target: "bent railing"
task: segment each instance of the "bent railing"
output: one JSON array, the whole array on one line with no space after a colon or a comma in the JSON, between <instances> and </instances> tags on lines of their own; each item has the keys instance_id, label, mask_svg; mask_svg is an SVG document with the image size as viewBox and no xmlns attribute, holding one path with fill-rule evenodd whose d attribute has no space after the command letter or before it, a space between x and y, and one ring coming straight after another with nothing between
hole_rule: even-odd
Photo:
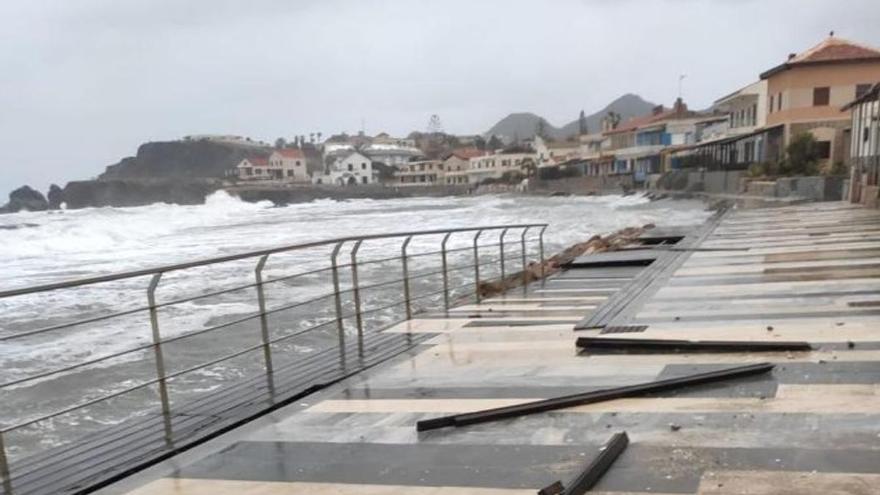
<instances>
[{"instance_id":1,"label":"bent railing","mask_svg":"<svg viewBox=\"0 0 880 495\"><path fill-rule=\"evenodd\" d=\"M402 344L381 330L423 311L448 312L457 300L480 300L480 281L507 276L519 269L523 271L523 286L528 285L528 259L544 260L543 235L547 224L517 224L344 237L23 288L0 291L0 310L3 314L0 329L0 348L15 356L15 349L46 349L51 361L21 358L25 371L4 373L0 383L0 475L6 495L14 494L20 485L40 484L35 474L51 453L107 428L156 417L169 450L193 433L180 431L178 415L189 418L202 413L192 405L205 402L202 397L228 393L224 408L256 399L244 392L260 380L272 405L301 392L289 377L324 373L331 367L341 377L369 366L390 345L413 345L412 334L404 331ZM65 349L75 338L91 344L88 351ZM229 391L242 382L240 401Z\"/></svg>"}]
</instances>

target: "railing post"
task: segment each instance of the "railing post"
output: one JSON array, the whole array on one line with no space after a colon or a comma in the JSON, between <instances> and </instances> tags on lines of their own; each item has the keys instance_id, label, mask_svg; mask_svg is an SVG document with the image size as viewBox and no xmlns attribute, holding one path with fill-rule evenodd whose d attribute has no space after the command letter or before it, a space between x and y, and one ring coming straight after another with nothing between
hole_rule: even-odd
<instances>
[{"instance_id":1,"label":"railing post","mask_svg":"<svg viewBox=\"0 0 880 495\"><path fill-rule=\"evenodd\" d=\"M3 479L3 489L5 495L13 495L10 471L3 437L3 431L0 431L0 475Z\"/></svg>"},{"instance_id":2,"label":"railing post","mask_svg":"<svg viewBox=\"0 0 880 495\"><path fill-rule=\"evenodd\" d=\"M401 247L404 290L405 307L407 320L412 319L411 300L409 277L408 271L407 248L413 236L411 235L406 238Z\"/></svg>"},{"instance_id":3,"label":"railing post","mask_svg":"<svg viewBox=\"0 0 880 495\"><path fill-rule=\"evenodd\" d=\"M263 283L262 273L270 254L266 254L260 258L256 266L255 270L256 288L260 315L261 335L263 346L267 383L271 398L275 396L274 381L274 374L271 351L265 297Z\"/></svg>"},{"instance_id":4,"label":"railing post","mask_svg":"<svg viewBox=\"0 0 880 495\"><path fill-rule=\"evenodd\" d=\"M351 261L353 296L355 308L358 342L358 350L359 356L364 357L364 352L363 327L363 322L361 312L361 304L359 290L357 256L358 251L362 243L362 240L357 240L351 252Z\"/></svg>"},{"instance_id":5,"label":"railing post","mask_svg":"<svg viewBox=\"0 0 880 495\"><path fill-rule=\"evenodd\" d=\"M443 279L444 308L447 312L449 308L449 287L447 265L447 253L446 248L447 242L453 232L448 232L444 237L441 244L442 271Z\"/></svg>"},{"instance_id":6,"label":"railing post","mask_svg":"<svg viewBox=\"0 0 880 495\"><path fill-rule=\"evenodd\" d=\"M509 228L504 228L501 232L499 237L500 243L500 276L502 287L504 286L505 272L505 259L504 240Z\"/></svg>"},{"instance_id":7,"label":"railing post","mask_svg":"<svg viewBox=\"0 0 880 495\"><path fill-rule=\"evenodd\" d=\"M478 244L478 240L483 231L481 228L475 235L473 241L474 265L475 289L475 294L476 302L478 305L481 301L480 288L480 279L479 268L480 264L479 259Z\"/></svg>"},{"instance_id":8,"label":"railing post","mask_svg":"<svg viewBox=\"0 0 880 495\"><path fill-rule=\"evenodd\" d=\"M544 245L543 240L544 233L547 228L546 225L541 228L539 235L539 255L541 263L541 273L542 285L546 275L545 271Z\"/></svg>"},{"instance_id":9,"label":"railing post","mask_svg":"<svg viewBox=\"0 0 880 495\"><path fill-rule=\"evenodd\" d=\"M527 292L527 287L529 280L527 269L526 237L528 230L529 232L530 227L525 227L522 232L521 237L521 259L522 263L523 283L523 293L526 294Z\"/></svg>"},{"instance_id":10,"label":"railing post","mask_svg":"<svg viewBox=\"0 0 880 495\"><path fill-rule=\"evenodd\" d=\"M340 359L342 367L345 368L345 342L344 327L342 315L342 309L337 260L337 256L341 248L345 241L341 241L336 243L331 254L332 277L334 290L335 305Z\"/></svg>"},{"instance_id":11,"label":"railing post","mask_svg":"<svg viewBox=\"0 0 880 495\"><path fill-rule=\"evenodd\" d=\"M147 294L154 352L162 412L164 418L165 438L167 445L173 445L173 436L171 421L171 409L166 380L166 375L161 336L159 328L158 314L155 297L155 292L161 279L163 273L159 272L154 274L149 284Z\"/></svg>"}]
</instances>

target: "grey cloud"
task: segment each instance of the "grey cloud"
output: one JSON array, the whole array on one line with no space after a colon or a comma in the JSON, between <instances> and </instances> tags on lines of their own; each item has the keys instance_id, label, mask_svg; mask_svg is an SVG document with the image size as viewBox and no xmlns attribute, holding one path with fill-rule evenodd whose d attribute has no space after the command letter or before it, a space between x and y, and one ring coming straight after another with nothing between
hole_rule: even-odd
<instances>
[{"instance_id":1,"label":"grey cloud","mask_svg":"<svg viewBox=\"0 0 880 495\"><path fill-rule=\"evenodd\" d=\"M781 61L787 53L812 46L833 28L842 36L880 46L880 7L872 0L663 0L453 1L115 0L5 0L0 3L0 18L15 20L0 27L0 195L23 182L44 189L49 183L93 176L147 140L172 139L191 133L217 132L245 134L264 139L313 132L357 131L363 118L368 132L386 131L398 134L424 128L431 113L439 113L447 130L462 133L482 131L511 111L534 111L559 124L574 119L581 108L591 112L622 93L635 92L652 101L669 103L676 97L678 74L686 73L684 96L693 107L705 107L718 97L754 80L759 72Z\"/></svg>"}]
</instances>

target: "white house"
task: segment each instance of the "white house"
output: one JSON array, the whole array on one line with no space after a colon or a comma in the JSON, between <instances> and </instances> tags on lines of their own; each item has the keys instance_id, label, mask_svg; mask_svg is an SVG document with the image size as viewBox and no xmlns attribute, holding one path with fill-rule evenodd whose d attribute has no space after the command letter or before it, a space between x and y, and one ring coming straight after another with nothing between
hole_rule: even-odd
<instances>
[{"instance_id":1,"label":"white house","mask_svg":"<svg viewBox=\"0 0 880 495\"><path fill-rule=\"evenodd\" d=\"M268 159L263 157L249 157L244 159L236 166L235 175L243 180L269 180L273 179L273 174L270 170Z\"/></svg>"},{"instance_id":2,"label":"white house","mask_svg":"<svg viewBox=\"0 0 880 495\"><path fill-rule=\"evenodd\" d=\"M269 165L272 170L280 170L283 180L294 182L310 182L307 170L305 154L300 149L290 148L284 148L273 152L269 157Z\"/></svg>"},{"instance_id":3,"label":"white house","mask_svg":"<svg viewBox=\"0 0 880 495\"><path fill-rule=\"evenodd\" d=\"M260 157L249 157L244 159L236 166L235 173L241 180L269 180L291 182L309 182L305 157L302 151L298 149L281 149L273 152L268 158Z\"/></svg>"},{"instance_id":4,"label":"white house","mask_svg":"<svg viewBox=\"0 0 880 495\"><path fill-rule=\"evenodd\" d=\"M337 156L329 156L325 165L325 171L324 175L313 177L312 181L316 184L343 185L355 185L372 184L378 182L373 173L372 159L359 152L353 151L345 155Z\"/></svg>"}]
</instances>

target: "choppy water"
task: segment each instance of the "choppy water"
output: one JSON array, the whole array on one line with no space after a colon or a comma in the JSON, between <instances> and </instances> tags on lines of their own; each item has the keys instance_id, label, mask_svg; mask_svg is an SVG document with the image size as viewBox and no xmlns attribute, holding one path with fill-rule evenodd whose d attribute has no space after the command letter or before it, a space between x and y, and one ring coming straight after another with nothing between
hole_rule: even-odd
<instances>
[{"instance_id":1,"label":"choppy water","mask_svg":"<svg viewBox=\"0 0 880 495\"><path fill-rule=\"evenodd\" d=\"M594 235L643 224L695 225L709 216L699 201L649 201L638 196L540 197L509 195L381 200L320 201L277 208L268 203L244 203L221 192L200 206L156 205L133 208L104 208L0 215L0 290L330 238L361 234L513 223L550 222L545 238L547 255ZM144 311L127 316L13 340L0 340L0 384L150 344L150 322ZM141 383L155 375L152 350L146 349L90 366L7 387L0 386L0 423L9 425ZM77 319L145 305L148 277L0 300L0 338ZM35 424L9 435L6 443L15 458L135 416L155 412L156 392L152 386L103 404ZM257 308L253 287L162 308L159 315L163 338L173 338L252 314ZM253 320L168 344L164 355L171 373L259 343L259 324ZM164 275L157 294L160 303L253 282L254 259ZM259 356L250 355L181 376L172 383L172 400L181 402L258 371ZM295 334L333 317L329 299L271 315L270 328L273 337ZM267 286L267 305L274 308L329 292L327 271ZM267 280L328 266L329 248L274 255L265 269ZM325 326L277 345L276 356L291 361L335 344L335 327ZM383 285L363 295L365 307L381 307L400 299L401 286ZM399 277L397 261L361 267L361 284ZM395 256L400 251L400 239L364 244L361 259ZM401 307L371 313L368 323L376 328L401 318ZM414 239L410 253L438 250L438 237ZM412 273L436 271L436 258L415 258L410 269ZM438 288L436 275L414 282L414 294ZM420 299L421 308L437 307L438 296ZM461 271L452 276L456 285L468 281L469 272ZM453 264L466 261L469 251L460 251L451 257ZM467 238L452 240L450 248L467 246ZM488 266L486 276L497 273ZM537 256L530 245L529 258Z\"/></svg>"}]
</instances>

